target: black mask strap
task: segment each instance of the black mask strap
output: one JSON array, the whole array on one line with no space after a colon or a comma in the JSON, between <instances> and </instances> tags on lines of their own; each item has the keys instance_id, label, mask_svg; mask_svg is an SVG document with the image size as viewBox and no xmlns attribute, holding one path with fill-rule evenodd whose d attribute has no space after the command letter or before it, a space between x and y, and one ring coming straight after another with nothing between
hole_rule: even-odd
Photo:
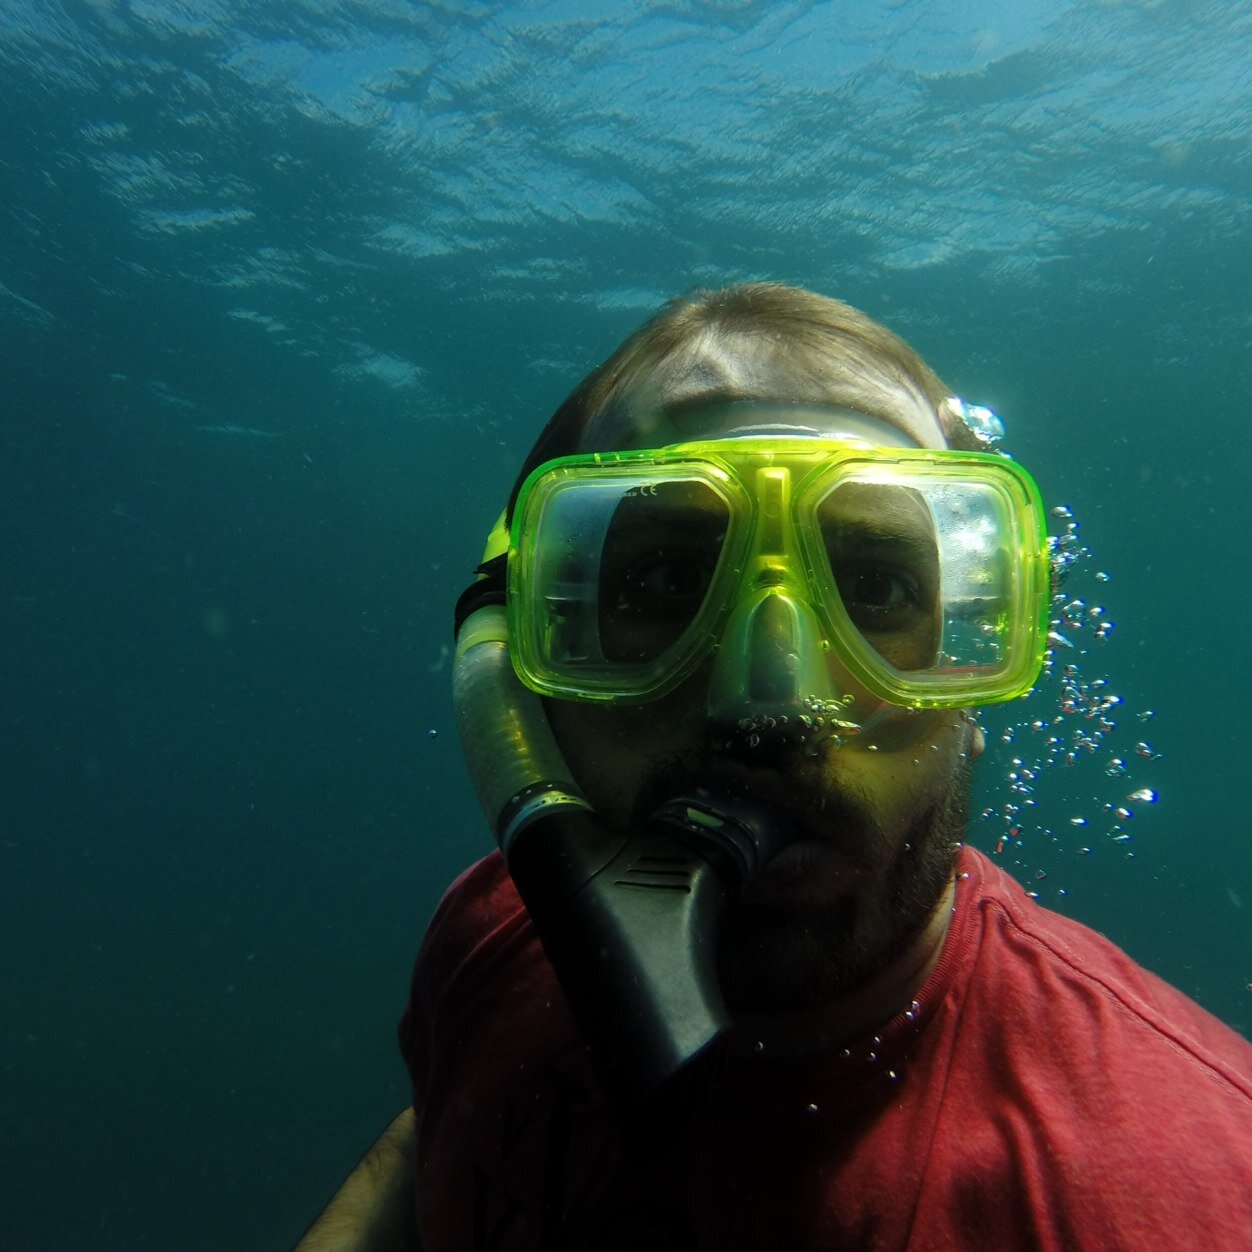
<instances>
[{"instance_id":1,"label":"black mask strap","mask_svg":"<svg viewBox=\"0 0 1252 1252\"><path fill-rule=\"evenodd\" d=\"M467 587L457 600L454 616L454 639L458 636L465 621L478 609L486 605L505 605L506 599L507 553L503 553L477 566L475 572L481 576Z\"/></svg>"}]
</instances>

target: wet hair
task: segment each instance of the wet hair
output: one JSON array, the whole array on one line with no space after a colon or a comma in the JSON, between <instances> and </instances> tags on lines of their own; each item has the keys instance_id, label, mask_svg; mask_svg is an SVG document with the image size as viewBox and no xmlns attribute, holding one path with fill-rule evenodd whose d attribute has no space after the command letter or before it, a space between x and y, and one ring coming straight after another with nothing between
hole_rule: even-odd
<instances>
[{"instance_id":1,"label":"wet hair","mask_svg":"<svg viewBox=\"0 0 1252 1252\"><path fill-rule=\"evenodd\" d=\"M698 289L666 303L604 362L583 379L553 414L523 465L508 502L510 516L521 484L533 469L551 459L576 452L591 420L618 407L624 397L662 364L714 344L730 352L756 341L766 353L784 359L796 386L795 396L720 394L719 399L799 399L836 404L874 414L884 393L904 391L936 415L949 446L971 450L982 446L943 403L953 393L906 341L849 304L783 283L759 282L719 289Z\"/></svg>"}]
</instances>

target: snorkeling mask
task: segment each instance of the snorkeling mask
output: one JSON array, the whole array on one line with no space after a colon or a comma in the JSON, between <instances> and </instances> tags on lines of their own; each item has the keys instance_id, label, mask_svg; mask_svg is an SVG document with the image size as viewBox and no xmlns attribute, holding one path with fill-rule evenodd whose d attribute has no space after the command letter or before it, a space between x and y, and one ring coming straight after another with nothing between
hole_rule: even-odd
<instances>
[{"instance_id":1,"label":"snorkeling mask","mask_svg":"<svg viewBox=\"0 0 1252 1252\"><path fill-rule=\"evenodd\" d=\"M642 1098L676 1090L678 1075L699 1073L729 1023L716 978L716 928L722 907L791 837L775 814L742 798L699 792L671 797L642 832L612 833L595 819L556 747L538 696L622 705L652 702L706 671L708 717L725 728L849 746L869 743L920 709L956 708L1011 699L1028 691L1039 673L1046 639L1049 577L1042 503L1030 475L1002 455L902 447L899 431L864 415L843 413L836 437L774 422L747 427L732 438L698 439L655 449L563 457L536 468L519 492L510 529L493 531L482 570L506 568L507 595L470 612L459 637L453 680L463 743L484 809L595 1061L609 1102L639 1117Z\"/></svg>"},{"instance_id":2,"label":"snorkeling mask","mask_svg":"<svg viewBox=\"0 0 1252 1252\"><path fill-rule=\"evenodd\" d=\"M1032 479L1010 460L989 454L876 447L845 439L752 437L688 443L658 450L566 457L542 465L527 479L517 501L508 556L508 605L511 655L520 679L543 696L631 705L664 696L713 656L708 705L714 720L827 710L850 731L863 728L885 708L956 708L1010 699L1031 689L1042 659L1048 580L1042 510Z\"/></svg>"}]
</instances>

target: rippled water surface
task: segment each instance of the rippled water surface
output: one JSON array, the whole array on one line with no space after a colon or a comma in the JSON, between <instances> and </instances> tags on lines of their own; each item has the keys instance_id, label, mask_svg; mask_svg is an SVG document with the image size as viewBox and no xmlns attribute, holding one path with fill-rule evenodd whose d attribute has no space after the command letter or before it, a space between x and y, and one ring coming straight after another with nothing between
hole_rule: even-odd
<instances>
[{"instance_id":1,"label":"rippled water surface","mask_svg":"<svg viewBox=\"0 0 1252 1252\"><path fill-rule=\"evenodd\" d=\"M6 684L0 894L4 950L0 1225L11 1248L272 1248L290 1244L408 1090L391 1037L419 934L449 876L488 845L459 765L446 688L450 609L533 434L569 387L660 300L693 285L781 277L851 300L910 338L962 395L1004 417L1010 450L1040 478L1071 573L1057 602L1052 672L1038 695L989 717L973 837L1048 902L1096 926L1234 1025L1252 1030L1252 884L1241 795L1248 767L1247 566L1252 245L1252 12L1227 0L1133 2L481 3L4 0L0 8L0 398Z\"/></svg>"}]
</instances>

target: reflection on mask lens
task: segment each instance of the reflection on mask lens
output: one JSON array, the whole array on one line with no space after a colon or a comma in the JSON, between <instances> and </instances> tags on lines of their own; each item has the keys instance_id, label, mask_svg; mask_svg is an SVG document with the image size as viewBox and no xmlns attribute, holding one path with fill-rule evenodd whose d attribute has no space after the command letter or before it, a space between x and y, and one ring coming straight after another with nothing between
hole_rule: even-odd
<instances>
[{"instance_id":1,"label":"reflection on mask lens","mask_svg":"<svg viewBox=\"0 0 1252 1252\"><path fill-rule=\"evenodd\" d=\"M966 673L996 668L1003 662L1006 624L1014 592L1012 562L1004 540L1012 531L1011 504L994 488L984 483L920 476L908 487L885 481L844 481L817 504L818 521L835 589L847 618L874 652L900 672Z\"/></svg>"},{"instance_id":2,"label":"reflection on mask lens","mask_svg":"<svg viewBox=\"0 0 1252 1252\"><path fill-rule=\"evenodd\" d=\"M852 482L831 492L818 507L819 523L837 594L849 619L872 648L899 671L915 671L935 664L940 632L939 601L940 578L938 549L933 520L920 491L884 484Z\"/></svg>"}]
</instances>

